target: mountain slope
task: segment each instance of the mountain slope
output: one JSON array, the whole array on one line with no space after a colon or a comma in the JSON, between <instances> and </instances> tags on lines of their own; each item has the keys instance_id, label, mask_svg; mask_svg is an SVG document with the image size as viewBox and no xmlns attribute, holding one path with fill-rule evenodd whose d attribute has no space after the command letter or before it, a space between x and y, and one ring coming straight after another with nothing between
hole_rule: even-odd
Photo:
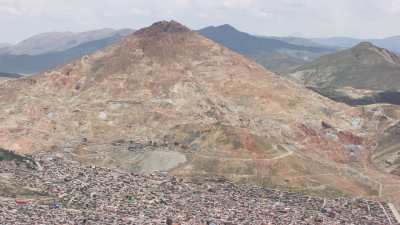
<instances>
[{"instance_id":1,"label":"mountain slope","mask_svg":"<svg viewBox=\"0 0 400 225\"><path fill-rule=\"evenodd\" d=\"M296 45L272 38L260 37L254 36L237 30L229 25L216 26L208 27L198 31L201 34L222 45L247 56L255 60L269 69L275 72L280 72L284 73L291 69L303 64L311 58L315 58L321 55L333 52L333 49L320 47L312 47Z\"/></svg>"},{"instance_id":2,"label":"mountain slope","mask_svg":"<svg viewBox=\"0 0 400 225\"><path fill-rule=\"evenodd\" d=\"M323 56L314 61L296 69L290 76L303 82L308 86L312 86L324 88L331 87L329 88L345 87L347 86L359 89L383 90L398 89L400 82L400 58L395 54L385 49L379 48L367 42L363 42L350 49L329 55Z\"/></svg>"},{"instance_id":3,"label":"mountain slope","mask_svg":"<svg viewBox=\"0 0 400 225\"><path fill-rule=\"evenodd\" d=\"M252 61L227 49L175 22L159 22L148 28L142 29L125 39L102 50L57 69L38 75L0 83L0 147L32 154L42 151L53 151L60 157L98 165L138 172L168 171L176 175L190 177L216 175L223 176L235 181L329 193L345 192L360 195L373 195L377 193L377 186L373 179L363 174L365 166L359 168L352 166L364 163L370 149L375 125L358 109L335 103L295 83L271 73Z\"/></svg>"},{"instance_id":4,"label":"mountain slope","mask_svg":"<svg viewBox=\"0 0 400 225\"><path fill-rule=\"evenodd\" d=\"M383 39L379 39L371 40L372 43L382 48L384 48L388 49L397 53L400 53L400 36L392 36L394 37L390 37Z\"/></svg>"}]
</instances>

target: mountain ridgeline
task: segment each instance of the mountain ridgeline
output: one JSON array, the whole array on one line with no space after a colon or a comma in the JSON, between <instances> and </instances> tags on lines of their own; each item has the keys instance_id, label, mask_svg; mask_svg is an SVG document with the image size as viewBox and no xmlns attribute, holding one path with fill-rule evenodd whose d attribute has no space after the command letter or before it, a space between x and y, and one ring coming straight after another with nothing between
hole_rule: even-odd
<instances>
[{"instance_id":1,"label":"mountain ridgeline","mask_svg":"<svg viewBox=\"0 0 400 225\"><path fill-rule=\"evenodd\" d=\"M126 29L120 30L103 29L99 30L80 33L62 32L47 33L36 35L13 46L7 45L0 47L0 71L11 73L32 74L54 68L103 48L120 40L124 37L132 32L132 30ZM255 60L272 71L286 74L288 72L322 55L335 52L337 49L316 44L306 39L297 38L261 37L248 34L240 31L229 25L203 28L197 32L235 51L245 55Z\"/></svg>"},{"instance_id":2,"label":"mountain ridgeline","mask_svg":"<svg viewBox=\"0 0 400 225\"><path fill-rule=\"evenodd\" d=\"M316 46L298 45L289 43L286 38L285 41L274 38L254 36L240 31L229 25L216 26L218 27L213 26L202 29L198 31L202 35L224 46L244 55L248 56L267 68L275 72L285 73L292 69L304 64L309 61L319 56L336 51L336 49L322 46Z\"/></svg>"},{"instance_id":3,"label":"mountain ridgeline","mask_svg":"<svg viewBox=\"0 0 400 225\"><path fill-rule=\"evenodd\" d=\"M331 88L321 88L309 86L308 88L322 95L335 101L344 103L353 106L357 106L379 104L387 104L400 105L400 91L394 90L381 91L363 90L356 89L350 88L337 89ZM354 95L355 91L358 94Z\"/></svg>"},{"instance_id":4,"label":"mountain ridgeline","mask_svg":"<svg viewBox=\"0 0 400 225\"><path fill-rule=\"evenodd\" d=\"M326 46L338 47L343 48L350 48L362 42L369 42L381 48L384 48L397 53L400 53L400 36L395 36L386 38L378 39L361 39L345 37L341 37L319 38L313 38L309 39L311 42Z\"/></svg>"},{"instance_id":5,"label":"mountain ridgeline","mask_svg":"<svg viewBox=\"0 0 400 225\"><path fill-rule=\"evenodd\" d=\"M312 62L295 69L289 76L303 83L308 86L323 88L333 88L350 87L358 89L362 89L382 91L397 90L400 86L400 57L394 53L382 48L377 47L367 42L363 42L350 49L345 50L335 53L323 56Z\"/></svg>"},{"instance_id":6,"label":"mountain ridgeline","mask_svg":"<svg viewBox=\"0 0 400 225\"><path fill-rule=\"evenodd\" d=\"M0 72L0 79L14 79L22 77L22 75L13 73L8 73Z\"/></svg>"},{"instance_id":7,"label":"mountain ridgeline","mask_svg":"<svg viewBox=\"0 0 400 225\"><path fill-rule=\"evenodd\" d=\"M103 30L80 33L53 33L37 35L16 45L0 50L0 71L10 73L29 74L33 74L57 67L108 46L120 40L124 37L132 32L132 30L126 29L114 31L116 30Z\"/></svg>"}]
</instances>

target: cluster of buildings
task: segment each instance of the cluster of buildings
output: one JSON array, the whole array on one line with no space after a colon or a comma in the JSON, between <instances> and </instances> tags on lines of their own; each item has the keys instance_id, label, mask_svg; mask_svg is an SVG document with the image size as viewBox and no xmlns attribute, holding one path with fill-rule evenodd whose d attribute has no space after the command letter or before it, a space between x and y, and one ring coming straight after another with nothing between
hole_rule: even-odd
<instances>
[{"instance_id":1,"label":"cluster of buildings","mask_svg":"<svg viewBox=\"0 0 400 225\"><path fill-rule=\"evenodd\" d=\"M42 155L37 160L41 167L36 170L8 161L0 161L0 175L7 175L7 185L17 188L10 193L2 191L0 198L0 225L37 224L99 225L104 224L166 224L167 219L176 224L215 224L219 225L250 224L390 224L396 224L395 218L386 203L362 199L346 198L327 199L301 194L247 185L237 185L222 178L194 178L189 180L180 178L172 177L162 173L155 173L147 175L142 175L92 166L86 166L47 155Z\"/></svg>"}]
</instances>

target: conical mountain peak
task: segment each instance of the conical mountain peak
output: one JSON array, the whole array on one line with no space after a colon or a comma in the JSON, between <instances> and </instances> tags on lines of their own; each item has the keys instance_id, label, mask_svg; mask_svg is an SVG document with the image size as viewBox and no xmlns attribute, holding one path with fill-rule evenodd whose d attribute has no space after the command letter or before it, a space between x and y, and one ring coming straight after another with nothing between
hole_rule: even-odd
<instances>
[{"instance_id":1,"label":"conical mountain peak","mask_svg":"<svg viewBox=\"0 0 400 225\"><path fill-rule=\"evenodd\" d=\"M313 183L327 184L325 178L319 179L321 171L329 171L352 159L346 147L363 144L358 138L358 130L351 125L358 112L349 107L329 101L313 93L302 86L273 74L254 62L192 31L175 21L158 23L137 32L117 43L59 68L39 75L0 83L0 148L11 149L19 153L34 153L44 151L53 151L73 157L85 163L131 170L135 172L171 171L178 175L193 177L200 175L224 175L228 177L237 172L233 180L245 178L252 182L265 183L273 180L276 185L287 183L286 178L295 181L301 175L316 177ZM338 166L326 167L319 159L330 163L339 162ZM338 170L331 179L343 179ZM321 124L321 120L335 129L326 129ZM298 170L299 165L307 165L307 171ZM64 151L65 146L74 146L71 152ZM297 187L304 184L302 180L291 185ZM348 185L360 185L356 181ZM365 188L361 185L357 190Z\"/></svg>"},{"instance_id":2,"label":"conical mountain peak","mask_svg":"<svg viewBox=\"0 0 400 225\"><path fill-rule=\"evenodd\" d=\"M397 89L400 83L399 75L400 67L400 57L394 53L386 49L378 47L369 42L362 42L352 48L348 49L328 55L323 56L314 61L295 69L290 76L300 80L309 86L322 87L326 88L351 87L358 89L363 89L384 90Z\"/></svg>"},{"instance_id":3,"label":"conical mountain peak","mask_svg":"<svg viewBox=\"0 0 400 225\"><path fill-rule=\"evenodd\" d=\"M399 66L400 64L400 60L399 56L392 52L386 49L378 47L373 44L369 42L362 42L351 49L353 53L358 59L362 59L364 64L366 63L367 65L386 64L395 65Z\"/></svg>"},{"instance_id":4,"label":"conical mountain peak","mask_svg":"<svg viewBox=\"0 0 400 225\"><path fill-rule=\"evenodd\" d=\"M224 30L233 31L238 31L236 28L229 24L225 24L223 25L216 27L222 29Z\"/></svg>"},{"instance_id":5,"label":"conical mountain peak","mask_svg":"<svg viewBox=\"0 0 400 225\"><path fill-rule=\"evenodd\" d=\"M175 33L190 32L191 30L185 26L173 20L171 21L163 21L157 22L150 26L151 27L144 28L136 32L136 34L140 34L155 35L159 33Z\"/></svg>"},{"instance_id":6,"label":"conical mountain peak","mask_svg":"<svg viewBox=\"0 0 400 225\"><path fill-rule=\"evenodd\" d=\"M370 42L362 42L358 44L353 48L368 48L375 47L376 49L376 46L375 46Z\"/></svg>"}]
</instances>

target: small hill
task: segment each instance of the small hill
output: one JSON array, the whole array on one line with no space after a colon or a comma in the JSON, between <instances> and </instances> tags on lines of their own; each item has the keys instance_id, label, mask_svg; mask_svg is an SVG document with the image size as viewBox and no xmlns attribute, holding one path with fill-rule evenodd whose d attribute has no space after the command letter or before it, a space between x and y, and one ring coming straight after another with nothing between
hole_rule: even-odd
<instances>
[{"instance_id":1,"label":"small hill","mask_svg":"<svg viewBox=\"0 0 400 225\"><path fill-rule=\"evenodd\" d=\"M397 89L400 85L400 60L399 56L385 49L377 47L367 42L363 42L350 49L345 50L335 53L329 55L323 56L312 62L295 69L290 76L304 83L305 85L323 88L327 88L350 87L358 89L385 90Z\"/></svg>"},{"instance_id":2,"label":"small hill","mask_svg":"<svg viewBox=\"0 0 400 225\"><path fill-rule=\"evenodd\" d=\"M221 26L211 26L198 31L202 35L224 46L249 57L255 60L267 68L275 72L285 73L290 70L304 64L309 60L334 51L334 49L321 47L297 45L273 38L254 36L240 31L229 25L223 25Z\"/></svg>"}]
</instances>

